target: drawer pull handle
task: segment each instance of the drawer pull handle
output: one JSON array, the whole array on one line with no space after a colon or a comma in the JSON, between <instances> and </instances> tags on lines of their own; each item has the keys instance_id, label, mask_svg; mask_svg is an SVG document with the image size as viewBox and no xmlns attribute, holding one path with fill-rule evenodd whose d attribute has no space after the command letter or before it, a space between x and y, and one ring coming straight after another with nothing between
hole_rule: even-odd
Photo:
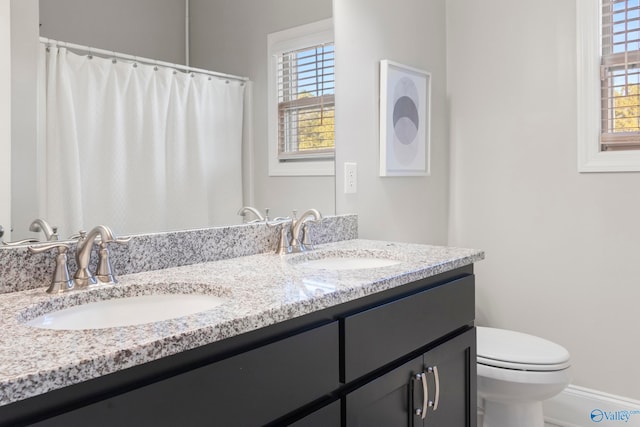
<instances>
[{"instance_id":1,"label":"drawer pull handle","mask_svg":"<svg viewBox=\"0 0 640 427\"><path fill-rule=\"evenodd\" d=\"M435 397L434 402L430 402L429 406L433 406L433 411L436 411L438 407L439 402L440 386L439 379L439 375L437 366L433 366L428 368L428 372L433 373L435 380Z\"/></svg>"}]
</instances>

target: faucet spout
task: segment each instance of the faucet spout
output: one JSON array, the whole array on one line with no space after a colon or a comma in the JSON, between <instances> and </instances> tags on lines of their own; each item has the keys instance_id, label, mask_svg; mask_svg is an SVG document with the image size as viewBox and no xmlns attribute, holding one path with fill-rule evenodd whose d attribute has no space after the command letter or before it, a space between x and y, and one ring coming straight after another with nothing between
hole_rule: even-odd
<instances>
[{"instance_id":1,"label":"faucet spout","mask_svg":"<svg viewBox=\"0 0 640 427\"><path fill-rule=\"evenodd\" d=\"M81 232L76 251L76 258L77 270L74 276L74 280L77 288L87 287L87 286L98 283L95 277L89 270L89 264L92 251L96 238L100 235L101 242L106 243L115 240L114 235L111 229L104 225L100 225L93 228L89 233Z\"/></svg>"},{"instance_id":2,"label":"faucet spout","mask_svg":"<svg viewBox=\"0 0 640 427\"><path fill-rule=\"evenodd\" d=\"M33 232L38 232L42 231L44 234L47 241L59 240L56 227L52 227L47 221L41 218L34 220L30 225L29 230Z\"/></svg>"},{"instance_id":3,"label":"faucet spout","mask_svg":"<svg viewBox=\"0 0 640 427\"><path fill-rule=\"evenodd\" d=\"M314 209L309 209L302 213L299 219L295 219L292 224L291 241L291 245L294 252L301 252L306 250L305 246L300 238L301 230L303 230L304 223L311 218L316 221L322 219L322 215L318 210Z\"/></svg>"},{"instance_id":4,"label":"faucet spout","mask_svg":"<svg viewBox=\"0 0 640 427\"><path fill-rule=\"evenodd\" d=\"M260 213L257 209L254 208L249 206L245 206L240 209L237 213L239 215L243 217L243 222L247 222L264 221L265 219ZM252 213L257 219L253 221L246 221L246 216L248 213Z\"/></svg>"}]
</instances>

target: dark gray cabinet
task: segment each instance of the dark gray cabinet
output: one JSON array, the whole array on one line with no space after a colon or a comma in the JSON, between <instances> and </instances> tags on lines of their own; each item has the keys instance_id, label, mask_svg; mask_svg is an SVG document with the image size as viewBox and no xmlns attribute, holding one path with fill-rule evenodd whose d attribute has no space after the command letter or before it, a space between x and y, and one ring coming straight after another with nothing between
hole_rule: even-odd
<instances>
[{"instance_id":1,"label":"dark gray cabinet","mask_svg":"<svg viewBox=\"0 0 640 427\"><path fill-rule=\"evenodd\" d=\"M299 420L289 424L289 427L337 427L341 425L341 409L340 400L337 400L319 409Z\"/></svg>"},{"instance_id":2,"label":"dark gray cabinet","mask_svg":"<svg viewBox=\"0 0 640 427\"><path fill-rule=\"evenodd\" d=\"M77 425L108 426L215 426L370 427L391 426L475 427L476 381L474 311L474 279L472 266L466 266L218 342L8 405L0 408L0 426L36 425L40 427Z\"/></svg>"},{"instance_id":3,"label":"dark gray cabinet","mask_svg":"<svg viewBox=\"0 0 640 427\"><path fill-rule=\"evenodd\" d=\"M422 371L423 366L422 357L417 357L390 371L380 376L369 383L348 394L345 398L346 427L360 427L389 426L400 427L410 425L411 419L410 387L413 377Z\"/></svg>"},{"instance_id":4,"label":"dark gray cabinet","mask_svg":"<svg viewBox=\"0 0 640 427\"><path fill-rule=\"evenodd\" d=\"M191 371L165 379L52 418L37 424L37 426L70 426L77 425L134 427L148 425L156 427L195 426L228 426L247 427L264 425L321 397L338 387L338 322L328 324Z\"/></svg>"},{"instance_id":5,"label":"dark gray cabinet","mask_svg":"<svg viewBox=\"0 0 640 427\"><path fill-rule=\"evenodd\" d=\"M474 328L451 339L422 355L418 356L350 393L345 397L346 427L404 426L419 427L440 426L451 427L476 427L475 332Z\"/></svg>"},{"instance_id":6,"label":"dark gray cabinet","mask_svg":"<svg viewBox=\"0 0 640 427\"><path fill-rule=\"evenodd\" d=\"M425 418L416 415L417 409L422 409L421 399L424 395L421 387L414 389L413 403L414 425L419 426L461 426L476 427L477 419L476 345L476 330L472 329L425 353L423 357L424 372L426 375L428 394Z\"/></svg>"}]
</instances>

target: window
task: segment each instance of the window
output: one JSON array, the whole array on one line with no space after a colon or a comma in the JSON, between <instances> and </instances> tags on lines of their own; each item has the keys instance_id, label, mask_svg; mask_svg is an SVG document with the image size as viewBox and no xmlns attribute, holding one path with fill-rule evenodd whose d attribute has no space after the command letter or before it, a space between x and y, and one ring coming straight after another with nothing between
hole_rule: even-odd
<instances>
[{"instance_id":1,"label":"window","mask_svg":"<svg viewBox=\"0 0 640 427\"><path fill-rule=\"evenodd\" d=\"M576 0L577 12L578 82L578 168L580 172L603 172L640 171L640 0Z\"/></svg>"},{"instance_id":2,"label":"window","mask_svg":"<svg viewBox=\"0 0 640 427\"><path fill-rule=\"evenodd\" d=\"M617 150L640 149L640 0L602 0L602 50L601 71L602 99L601 150Z\"/></svg>"},{"instance_id":3,"label":"window","mask_svg":"<svg viewBox=\"0 0 640 427\"><path fill-rule=\"evenodd\" d=\"M270 64L269 77L269 175L334 175L334 152L335 140L334 133L335 93L334 78L335 56L332 25L331 19L314 23L268 35Z\"/></svg>"},{"instance_id":4,"label":"window","mask_svg":"<svg viewBox=\"0 0 640 427\"><path fill-rule=\"evenodd\" d=\"M278 66L277 75L278 97L278 159L283 160L313 157L332 158L334 153L334 44L319 45L285 53L277 56Z\"/></svg>"}]
</instances>

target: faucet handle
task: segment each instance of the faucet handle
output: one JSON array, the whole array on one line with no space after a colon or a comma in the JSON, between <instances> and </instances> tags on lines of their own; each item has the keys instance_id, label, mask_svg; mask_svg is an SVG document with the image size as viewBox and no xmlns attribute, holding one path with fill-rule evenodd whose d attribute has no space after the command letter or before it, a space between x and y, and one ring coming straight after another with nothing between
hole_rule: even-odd
<instances>
[{"instance_id":1,"label":"faucet handle","mask_svg":"<svg viewBox=\"0 0 640 427\"><path fill-rule=\"evenodd\" d=\"M60 243L51 243L49 244L34 246L29 246L28 249L31 253L36 254L45 252L52 249L57 249L56 264L53 277L50 285L46 292L49 293L59 293L68 291L74 289L74 282L70 278L67 261L68 261L67 253L70 247L66 244Z\"/></svg>"},{"instance_id":2,"label":"faucet handle","mask_svg":"<svg viewBox=\"0 0 640 427\"><path fill-rule=\"evenodd\" d=\"M52 233L49 239L49 241L56 241L60 240L58 233L58 226L52 226Z\"/></svg>"},{"instance_id":3,"label":"faucet handle","mask_svg":"<svg viewBox=\"0 0 640 427\"><path fill-rule=\"evenodd\" d=\"M280 255L288 254L292 252L292 247L288 237L289 227L286 227L283 221L282 226L280 231L280 235L277 250L276 248L276 253Z\"/></svg>"},{"instance_id":4,"label":"faucet handle","mask_svg":"<svg viewBox=\"0 0 640 427\"><path fill-rule=\"evenodd\" d=\"M98 263L95 277L100 283L113 284L118 283L112 268L109 256L109 250L106 244L110 243L127 244L131 239L130 236L117 238L107 241L101 241L99 245L98 254Z\"/></svg>"},{"instance_id":5,"label":"faucet handle","mask_svg":"<svg viewBox=\"0 0 640 427\"><path fill-rule=\"evenodd\" d=\"M310 239L310 235L307 222L302 225L302 238L300 242L301 246L304 250L313 249L313 245Z\"/></svg>"},{"instance_id":6,"label":"faucet handle","mask_svg":"<svg viewBox=\"0 0 640 427\"><path fill-rule=\"evenodd\" d=\"M123 244L127 244L131 241L132 237L131 236L128 236L124 237L118 237L114 239L113 239L109 242L106 243L114 242L112 243Z\"/></svg>"},{"instance_id":7,"label":"faucet handle","mask_svg":"<svg viewBox=\"0 0 640 427\"><path fill-rule=\"evenodd\" d=\"M99 247L98 254L98 263L96 272L95 277L100 283L113 284L117 283L117 279L116 279L112 269L109 257L109 251L107 247L107 242L101 242Z\"/></svg>"}]
</instances>

